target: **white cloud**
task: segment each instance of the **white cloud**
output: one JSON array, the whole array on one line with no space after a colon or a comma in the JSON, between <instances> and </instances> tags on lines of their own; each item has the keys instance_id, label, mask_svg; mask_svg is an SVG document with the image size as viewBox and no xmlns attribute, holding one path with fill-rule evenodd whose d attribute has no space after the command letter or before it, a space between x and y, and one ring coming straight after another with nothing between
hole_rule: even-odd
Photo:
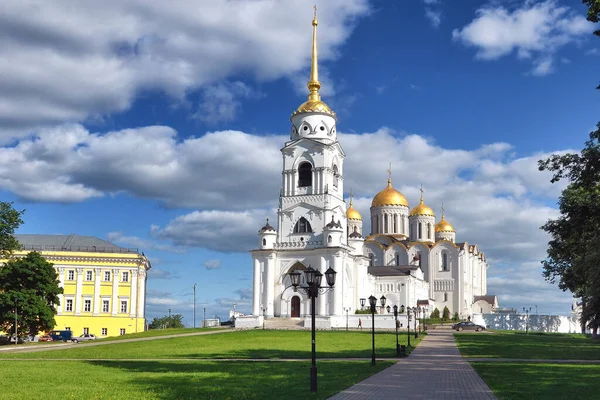
<instances>
[{"instance_id":1,"label":"white cloud","mask_svg":"<svg viewBox=\"0 0 600 400\"><path fill-rule=\"evenodd\" d=\"M461 29L454 29L453 34L453 39L466 45L477 48L477 58L488 60L494 60L516 51L519 58L530 58L535 54L534 67L531 71L532 75L542 76L552 72L552 61L555 54L561 47L579 40L593 30L593 25L582 16L575 13L568 7L559 6L555 0L549 0L539 3L525 2L520 8L509 10L502 6L494 6L488 5L477 10L475 19Z\"/></svg>"},{"instance_id":2,"label":"white cloud","mask_svg":"<svg viewBox=\"0 0 600 400\"><path fill-rule=\"evenodd\" d=\"M209 259L211 260L206 260L204 263L205 268L210 270L211 269L219 269L221 265L221 261L218 259Z\"/></svg>"},{"instance_id":3,"label":"white cloud","mask_svg":"<svg viewBox=\"0 0 600 400\"><path fill-rule=\"evenodd\" d=\"M596 55L600 54L600 50L597 48L593 48L589 50L584 54L589 55Z\"/></svg>"},{"instance_id":4,"label":"white cloud","mask_svg":"<svg viewBox=\"0 0 600 400\"><path fill-rule=\"evenodd\" d=\"M0 21L0 127L0 139L6 141L12 137L21 137L31 130L57 123L76 122L128 109L136 95L143 90L160 90L182 101L190 92L242 74L262 81L295 76L309 65L312 9L302 0L286 0L286 7L277 6L271 0L237 1L217 0L206 2L191 0L168 2L157 0L108 0L101 2L83 2L74 8L70 0L34 3L16 0L4 1ZM346 40L353 28L353 21L369 12L368 0L331 0L319 6L319 55L322 62L337 57L336 48Z\"/></svg>"},{"instance_id":5,"label":"white cloud","mask_svg":"<svg viewBox=\"0 0 600 400\"><path fill-rule=\"evenodd\" d=\"M201 100L199 104L198 109L194 116L200 120L214 125L223 122L229 122L235 119L241 106L241 98L258 98L262 96L260 93L256 93L252 89L242 82L237 81L232 83L223 82L208 86L202 90Z\"/></svg>"},{"instance_id":6,"label":"white cloud","mask_svg":"<svg viewBox=\"0 0 600 400\"><path fill-rule=\"evenodd\" d=\"M134 247L142 251L155 250L176 253L186 253L187 249L181 247L177 247L145 239L135 236L127 236L120 232L109 232L106 236L107 240L110 242L128 247Z\"/></svg>"},{"instance_id":7,"label":"white cloud","mask_svg":"<svg viewBox=\"0 0 600 400\"><path fill-rule=\"evenodd\" d=\"M430 8L426 8L425 10L425 14L426 18L431 22L432 27L437 28L440 26L441 22L442 12L439 10L435 10Z\"/></svg>"}]
</instances>

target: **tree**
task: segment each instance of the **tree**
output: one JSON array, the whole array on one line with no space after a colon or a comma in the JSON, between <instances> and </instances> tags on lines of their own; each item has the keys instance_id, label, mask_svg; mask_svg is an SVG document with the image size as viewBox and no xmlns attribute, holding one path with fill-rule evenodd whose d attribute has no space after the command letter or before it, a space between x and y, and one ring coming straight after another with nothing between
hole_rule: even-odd
<instances>
[{"instance_id":1,"label":"tree","mask_svg":"<svg viewBox=\"0 0 600 400\"><path fill-rule=\"evenodd\" d=\"M33 335L53 329L55 325L56 305L59 305L59 294L63 293L63 289L59 287L58 276L52 264L48 262L37 252L31 252L23 258L13 258L0 268L0 330L7 332L15 332L15 312L18 320L17 325L19 333Z\"/></svg>"},{"instance_id":2,"label":"tree","mask_svg":"<svg viewBox=\"0 0 600 400\"><path fill-rule=\"evenodd\" d=\"M455 321L455 322L459 321L459 316L458 312L455 312L455 313L453 317L453 321Z\"/></svg>"},{"instance_id":3,"label":"tree","mask_svg":"<svg viewBox=\"0 0 600 400\"><path fill-rule=\"evenodd\" d=\"M439 319L440 317L440 312L438 308L435 308L431 314L431 319Z\"/></svg>"},{"instance_id":4,"label":"tree","mask_svg":"<svg viewBox=\"0 0 600 400\"><path fill-rule=\"evenodd\" d=\"M588 6L587 20L594 23L598 23L600 20L600 0L582 0L582 2ZM600 36L600 29L594 31L594 35Z\"/></svg>"},{"instance_id":5,"label":"tree","mask_svg":"<svg viewBox=\"0 0 600 400\"><path fill-rule=\"evenodd\" d=\"M13 202L0 202L0 254L3 258L7 258L11 255L12 251L19 249L20 245L14 236L15 231L23 222L21 217L25 210L18 211L13 208Z\"/></svg>"},{"instance_id":6,"label":"tree","mask_svg":"<svg viewBox=\"0 0 600 400\"><path fill-rule=\"evenodd\" d=\"M543 262L544 276L550 283L558 283L559 289L571 291L575 297L582 298L582 328L589 327L596 335L600 320L600 233L600 123L598 123L597 130L590 133L590 137L580 154L551 155L548 159L538 161L539 171L547 170L554 173L550 182L554 183L562 179L569 179L569 184L562 192L558 202L560 215L557 219L550 220L540 228L549 233L552 239L548 242L547 257Z\"/></svg>"},{"instance_id":7,"label":"tree","mask_svg":"<svg viewBox=\"0 0 600 400\"><path fill-rule=\"evenodd\" d=\"M450 311L446 305L443 310L442 317L443 320L449 320L450 318Z\"/></svg>"},{"instance_id":8,"label":"tree","mask_svg":"<svg viewBox=\"0 0 600 400\"><path fill-rule=\"evenodd\" d=\"M180 328L184 328L183 319L183 315L179 314L168 316L164 316L160 318L155 317L149 325L149 329L157 329Z\"/></svg>"}]
</instances>

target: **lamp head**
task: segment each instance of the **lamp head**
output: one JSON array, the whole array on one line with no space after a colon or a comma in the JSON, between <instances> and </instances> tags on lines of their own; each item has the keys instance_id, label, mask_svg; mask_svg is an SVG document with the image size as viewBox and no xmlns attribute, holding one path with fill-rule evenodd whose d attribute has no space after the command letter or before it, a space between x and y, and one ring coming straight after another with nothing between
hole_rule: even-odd
<instances>
[{"instance_id":1,"label":"lamp head","mask_svg":"<svg viewBox=\"0 0 600 400\"><path fill-rule=\"evenodd\" d=\"M329 267L327 271L325 273L326 281L329 287L333 287L334 286L337 272L330 267Z\"/></svg>"},{"instance_id":2,"label":"lamp head","mask_svg":"<svg viewBox=\"0 0 600 400\"><path fill-rule=\"evenodd\" d=\"M398 306L396 305L393 306L394 316L397 317L398 315Z\"/></svg>"},{"instance_id":3,"label":"lamp head","mask_svg":"<svg viewBox=\"0 0 600 400\"><path fill-rule=\"evenodd\" d=\"M381 296L380 301L381 307L385 307L386 299L386 297L382 295L382 298Z\"/></svg>"},{"instance_id":4,"label":"lamp head","mask_svg":"<svg viewBox=\"0 0 600 400\"><path fill-rule=\"evenodd\" d=\"M366 302L366 299L364 298L360 298L360 301L361 307L364 307Z\"/></svg>"},{"instance_id":5,"label":"lamp head","mask_svg":"<svg viewBox=\"0 0 600 400\"><path fill-rule=\"evenodd\" d=\"M309 266L305 271L306 280L308 285L312 285L314 283L315 279L315 275L317 271L314 269L309 265Z\"/></svg>"},{"instance_id":6,"label":"lamp head","mask_svg":"<svg viewBox=\"0 0 600 400\"><path fill-rule=\"evenodd\" d=\"M300 274L300 272L296 270L288 274L290 277L292 286L296 289L300 283L301 272Z\"/></svg>"}]
</instances>

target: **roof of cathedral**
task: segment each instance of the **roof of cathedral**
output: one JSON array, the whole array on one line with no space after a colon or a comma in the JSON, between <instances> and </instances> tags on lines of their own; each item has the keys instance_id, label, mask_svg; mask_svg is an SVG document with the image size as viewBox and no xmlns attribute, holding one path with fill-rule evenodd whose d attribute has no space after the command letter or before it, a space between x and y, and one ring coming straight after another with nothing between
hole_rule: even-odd
<instances>
[{"instance_id":1,"label":"roof of cathedral","mask_svg":"<svg viewBox=\"0 0 600 400\"><path fill-rule=\"evenodd\" d=\"M482 300L492 305L497 305L497 296L495 295L482 295L478 296L474 296L474 302L476 302L480 300Z\"/></svg>"},{"instance_id":2,"label":"roof of cathedral","mask_svg":"<svg viewBox=\"0 0 600 400\"><path fill-rule=\"evenodd\" d=\"M298 114L319 112L328 114L335 117L335 112L324 102L322 100L319 92L321 84L318 80L318 58L316 33L318 22L316 16L316 7L315 10L315 14L312 23L313 28L312 49L312 53L311 72L309 81L306 83L309 90L308 100L298 107L298 108L292 115L292 117Z\"/></svg>"},{"instance_id":3,"label":"roof of cathedral","mask_svg":"<svg viewBox=\"0 0 600 400\"><path fill-rule=\"evenodd\" d=\"M435 226L435 232L455 232L455 230L451 224L447 221L445 220L443 203L441 208L442 214L441 219Z\"/></svg>"},{"instance_id":4,"label":"roof of cathedral","mask_svg":"<svg viewBox=\"0 0 600 400\"><path fill-rule=\"evenodd\" d=\"M403 276L410 275L410 271L418 269L420 267L413 265L406 265L402 266L368 266L368 274L375 276Z\"/></svg>"},{"instance_id":5,"label":"roof of cathedral","mask_svg":"<svg viewBox=\"0 0 600 400\"><path fill-rule=\"evenodd\" d=\"M267 216L265 226L262 227L259 231L259 233L263 233L267 231L271 231L275 232L276 231L274 227L273 227L269 224L269 220Z\"/></svg>"},{"instance_id":6,"label":"roof of cathedral","mask_svg":"<svg viewBox=\"0 0 600 400\"><path fill-rule=\"evenodd\" d=\"M362 238L362 235L357 231L352 232L349 236L351 238Z\"/></svg>"},{"instance_id":7,"label":"roof of cathedral","mask_svg":"<svg viewBox=\"0 0 600 400\"><path fill-rule=\"evenodd\" d=\"M326 226L325 224L325 228L331 229L336 228L342 228L342 225L340 221L338 219L337 223L334 219L334 217L332 214L332 220Z\"/></svg>"},{"instance_id":8,"label":"roof of cathedral","mask_svg":"<svg viewBox=\"0 0 600 400\"><path fill-rule=\"evenodd\" d=\"M387 187L378 193L373 199L371 207L386 206L402 206L409 207L408 202L405 196L400 192L393 187L391 181L391 176L388 180Z\"/></svg>"},{"instance_id":9,"label":"roof of cathedral","mask_svg":"<svg viewBox=\"0 0 600 400\"><path fill-rule=\"evenodd\" d=\"M139 253L137 249L124 248L113 244L107 241L91 236L82 236L73 234L69 235L55 235L33 234L14 234L15 237L21 245L23 250L34 250L42 251L46 250L61 251L92 252L132 253Z\"/></svg>"},{"instance_id":10,"label":"roof of cathedral","mask_svg":"<svg viewBox=\"0 0 600 400\"><path fill-rule=\"evenodd\" d=\"M419 205L418 205L411 210L410 215L411 216L418 216L422 215L429 216L435 216L434 211L428 206L424 204L423 194L423 190L422 185L420 190L421 192L420 202Z\"/></svg>"}]
</instances>

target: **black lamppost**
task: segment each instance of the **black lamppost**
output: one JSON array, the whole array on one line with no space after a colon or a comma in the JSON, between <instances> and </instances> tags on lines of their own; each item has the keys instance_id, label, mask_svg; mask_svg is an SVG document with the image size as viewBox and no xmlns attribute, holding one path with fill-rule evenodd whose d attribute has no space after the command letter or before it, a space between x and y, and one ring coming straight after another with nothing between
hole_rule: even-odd
<instances>
[{"instance_id":1,"label":"black lamppost","mask_svg":"<svg viewBox=\"0 0 600 400\"><path fill-rule=\"evenodd\" d=\"M372 319L372 358L371 363L374 367L376 365L375 340L374 329L375 331L375 321L374 317L376 309L377 298L371 295L368 300L369 300L370 308ZM385 307L386 298L383 295L380 299L381 307Z\"/></svg>"},{"instance_id":2,"label":"black lamppost","mask_svg":"<svg viewBox=\"0 0 600 400\"><path fill-rule=\"evenodd\" d=\"M390 313L391 309L392 308L388 305L386 308L388 315Z\"/></svg>"},{"instance_id":3,"label":"black lamppost","mask_svg":"<svg viewBox=\"0 0 600 400\"><path fill-rule=\"evenodd\" d=\"M266 316L265 318L266 309L263 305L262 311L263 313L263 326L262 328L264 331L265 327L265 322Z\"/></svg>"},{"instance_id":4,"label":"black lamppost","mask_svg":"<svg viewBox=\"0 0 600 400\"><path fill-rule=\"evenodd\" d=\"M417 307L413 307L414 321L414 336L416 340L418 338L417 325Z\"/></svg>"},{"instance_id":5,"label":"black lamppost","mask_svg":"<svg viewBox=\"0 0 600 400\"><path fill-rule=\"evenodd\" d=\"M410 341L410 324L411 318L410 313L411 309L410 307L406 307L407 319L407 331L408 347L410 347L411 346ZM401 309L404 309L404 305L403 306L402 304Z\"/></svg>"},{"instance_id":6,"label":"black lamppost","mask_svg":"<svg viewBox=\"0 0 600 400\"><path fill-rule=\"evenodd\" d=\"M319 294L323 294L332 289L335 283L336 272L330 266L325 273L326 281L328 286L321 287L321 283L323 274L309 266L304 272L307 286L300 286L300 281L301 273L297 271L289 273L294 291L300 290L308 295L311 300L311 323L312 357L310 373L310 388L311 392L316 392L317 390L316 346L315 326L316 322L315 315L315 300Z\"/></svg>"},{"instance_id":7,"label":"black lamppost","mask_svg":"<svg viewBox=\"0 0 600 400\"><path fill-rule=\"evenodd\" d=\"M348 315L350 308L351 307L344 307L344 311L346 312L346 331L348 331Z\"/></svg>"},{"instance_id":8,"label":"black lamppost","mask_svg":"<svg viewBox=\"0 0 600 400\"><path fill-rule=\"evenodd\" d=\"M425 305L423 309L424 315L424 331L427 331L427 325L428 311L428 307L426 306Z\"/></svg>"},{"instance_id":9,"label":"black lamppost","mask_svg":"<svg viewBox=\"0 0 600 400\"><path fill-rule=\"evenodd\" d=\"M395 320L396 330L396 354L398 358L400 355L400 348L398 338L398 330L399 326L398 317L398 306L394 304L393 308ZM400 309L400 313L404 313L404 307L403 305Z\"/></svg>"},{"instance_id":10,"label":"black lamppost","mask_svg":"<svg viewBox=\"0 0 600 400\"><path fill-rule=\"evenodd\" d=\"M523 307L523 310L526 314L526 334L528 334L528 329L529 315L530 311L531 313L532 307L529 307L528 309L525 307Z\"/></svg>"},{"instance_id":11,"label":"black lamppost","mask_svg":"<svg viewBox=\"0 0 600 400\"><path fill-rule=\"evenodd\" d=\"M361 310L363 310L366 302L366 299L364 298L360 298Z\"/></svg>"}]
</instances>

